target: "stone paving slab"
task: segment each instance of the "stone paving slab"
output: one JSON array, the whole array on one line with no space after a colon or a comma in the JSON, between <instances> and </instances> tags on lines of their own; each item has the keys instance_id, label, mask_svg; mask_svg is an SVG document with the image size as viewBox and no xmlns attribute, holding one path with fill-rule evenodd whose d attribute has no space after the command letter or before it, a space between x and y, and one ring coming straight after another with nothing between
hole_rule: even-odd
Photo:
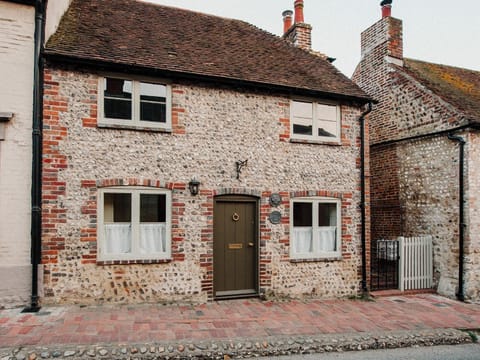
<instances>
[{"instance_id":1,"label":"stone paving slab","mask_svg":"<svg viewBox=\"0 0 480 360\"><path fill-rule=\"evenodd\" d=\"M462 303L432 294L411 296L399 296L380 298L373 301L349 300L265 301L257 299L216 302L198 305L142 305L66 306L44 307L37 314L21 314L20 309L0 310L0 359L29 357L44 358L165 358L202 358L205 354L221 358L226 355L240 357L276 354L286 350L295 353L326 351L333 346L327 341L330 335L339 342L339 334L350 334L341 349L353 347L378 348L382 336L392 337L401 336L395 344L421 344L425 338L432 344L469 342L470 337L466 333L448 329L480 329L480 305ZM365 343L357 343L357 338L364 338ZM276 341L281 341L284 345L275 345Z\"/></svg>"}]
</instances>

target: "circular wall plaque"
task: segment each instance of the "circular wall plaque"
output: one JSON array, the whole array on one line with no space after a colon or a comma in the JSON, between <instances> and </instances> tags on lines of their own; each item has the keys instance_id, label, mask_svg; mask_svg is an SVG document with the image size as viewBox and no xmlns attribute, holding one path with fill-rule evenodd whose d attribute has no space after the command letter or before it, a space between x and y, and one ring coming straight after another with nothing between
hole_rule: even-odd
<instances>
[{"instance_id":1,"label":"circular wall plaque","mask_svg":"<svg viewBox=\"0 0 480 360\"><path fill-rule=\"evenodd\" d=\"M282 200L281 195L277 193L272 193L270 197L270 205L275 207L280 205Z\"/></svg>"},{"instance_id":2,"label":"circular wall plaque","mask_svg":"<svg viewBox=\"0 0 480 360\"><path fill-rule=\"evenodd\" d=\"M269 218L270 222L273 224L277 224L281 223L281 213L278 211L274 211L270 213Z\"/></svg>"}]
</instances>

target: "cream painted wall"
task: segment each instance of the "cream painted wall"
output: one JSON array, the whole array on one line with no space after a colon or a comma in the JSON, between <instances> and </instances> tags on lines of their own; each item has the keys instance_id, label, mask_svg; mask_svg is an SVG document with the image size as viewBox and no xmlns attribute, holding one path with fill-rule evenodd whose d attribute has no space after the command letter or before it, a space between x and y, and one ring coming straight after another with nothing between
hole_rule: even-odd
<instances>
[{"instance_id":1,"label":"cream painted wall","mask_svg":"<svg viewBox=\"0 0 480 360\"><path fill-rule=\"evenodd\" d=\"M56 0L54 1L49 1L47 4L47 10L45 30L45 41L48 41L51 35L55 32L62 17L65 12L68 8L72 0Z\"/></svg>"},{"instance_id":2,"label":"cream painted wall","mask_svg":"<svg viewBox=\"0 0 480 360\"><path fill-rule=\"evenodd\" d=\"M0 308L27 305L30 293L30 212L31 170L31 143L33 84L34 28L35 7L0 1L0 112L12 112L14 116L5 126L5 140L0 141Z\"/></svg>"}]
</instances>

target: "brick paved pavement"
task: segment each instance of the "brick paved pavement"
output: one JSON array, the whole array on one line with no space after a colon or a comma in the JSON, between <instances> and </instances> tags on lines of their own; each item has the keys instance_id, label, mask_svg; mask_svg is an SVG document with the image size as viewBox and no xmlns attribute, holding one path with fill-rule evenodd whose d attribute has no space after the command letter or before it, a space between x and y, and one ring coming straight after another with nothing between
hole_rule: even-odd
<instances>
[{"instance_id":1,"label":"brick paved pavement","mask_svg":"<svg viewBox=\"0 0 480 360\"><path fill-rule=\"evenodd\" d=\"M325 300L272 302L255 299L216 302L199 305L135 305L82 307L78 306L43 307L38 314L21 314L20 309L10 310L0 310L0 348L4 348L25 345L29 346L70 345L102 343L143 343L163 341L185 341L218 340L248 338L270 338L276 336L354 333L453 328L462 329L480 329L480 305L466 304L431 294L379 298L374 301L346 300Z\"/></svg>"}]
</instances>

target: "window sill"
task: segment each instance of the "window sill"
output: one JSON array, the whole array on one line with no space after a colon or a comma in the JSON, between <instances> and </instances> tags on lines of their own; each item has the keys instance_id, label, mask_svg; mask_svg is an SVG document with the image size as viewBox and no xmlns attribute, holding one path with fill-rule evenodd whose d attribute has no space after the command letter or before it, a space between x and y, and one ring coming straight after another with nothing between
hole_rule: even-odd
<instances>
[{"instance_id":1,"label":"window sill","mask_svg":"<svg viewBox=\"0 0 480 360\"><path fill-rule=\"evenodd\" d=\"M319 145L325 145L338 146L342 146L341 142L338 140L327 141L327 140L307 139L300 139L290 138L290 143L312 144Z\"/></svg>"},{"instance_id":2,"label":"window sill","mask_svg":"<svg viewBox=\"0 0 480 360\"><path fill-rule=\"evenodd\" d=\"M143 131L153 132L164 133L172 133L172 129L157 127L144 126L134 125L112 124L110 123L100 123L100 121L97 125L98 128L120 129L126 130Z\"/></svg>"},{"instance_id":3,"label":"window sill","mask_svg":"<svg viewBox=\"0 0 480 360\"><path fill-rule=\"evenodd\" d=\"M97 265L99 266L120 265L140 265L159 264L163 264L172 262L172 259L156 259L154 260L111 260L97 261Z\"/></svg>"},{"instance_id":4,"label":"window sill","mask_svg":"<svg viewBox=\"0 0 480 360\"><path fill-rule=\"evenodd\" d=\"M291 258L290 261L292 263L298 263L317 262L328 262L341 261L343 260L342 256L330 256L332 257L306 258Z\"/></svg>"}]
</instances>

